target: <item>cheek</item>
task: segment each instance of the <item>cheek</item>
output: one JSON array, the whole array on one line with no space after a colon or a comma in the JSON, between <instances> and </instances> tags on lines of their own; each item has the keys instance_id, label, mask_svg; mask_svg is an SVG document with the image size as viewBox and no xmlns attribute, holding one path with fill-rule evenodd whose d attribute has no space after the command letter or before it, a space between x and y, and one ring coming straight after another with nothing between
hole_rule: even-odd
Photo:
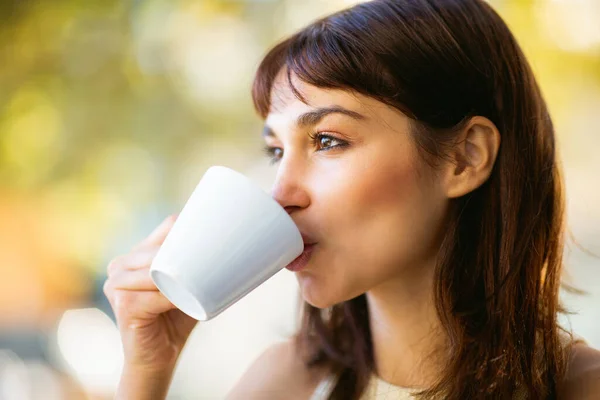
<instances>
[{"instance_id":1,"label":"cheek","mask_svg":"<svg viewBox=\"0 0 600 400\"><path fill-rule=\"evenodd\" d=\"M337 298L335 302L356 296L408 265L415 265L432 250L435 226L440 217L439 198L433 181L417 168L422 168L413 155L408 152L381 157L381 150L376 162L358 159L327 171L328 178L326 184L315 185L324 237L328 238L318 268L322 268L330 295Z\"/></svg>"},{"instance_id":2,"label":"cheek","mask_svg":"<svg viewBox=\"0 0 600 400\"><path fill-rule=\"evenodd\" d=\"M347 190L344 215L340 215L340 234L346 237L345 243L349 245L348 251L352 251L354 259L371 264L371 271L380 267L387 268L389 264L395 264L404 247L410 247L417 227L423 223L423 211L427 208L428 188L424 184L413 162L409 161L396 161L380 164L354 179L353 184Z\"/></svg>"}]
</instances>

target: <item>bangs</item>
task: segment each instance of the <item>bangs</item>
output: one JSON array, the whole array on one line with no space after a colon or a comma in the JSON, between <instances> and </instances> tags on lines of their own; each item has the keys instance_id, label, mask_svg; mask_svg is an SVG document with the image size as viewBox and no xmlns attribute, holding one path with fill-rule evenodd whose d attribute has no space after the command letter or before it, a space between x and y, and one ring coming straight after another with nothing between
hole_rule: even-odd
<instances>
[{"instance_id":1,"label":"bangs","mask_svg":"<svg viewBox=\"0 0 600 400\"><path fill-rule=\"evenodd\" d=\"M276 78L280 71L285 70L288 84L295 96L304 103L307 101L292 83L292 74L307 84L326 89L349 89L378 99L390 103L384 99L394 94L392 78L379 61L375 49L369 49L361 35L369 35L359 26L353 26L349 29L346 18L351 14L342 12L317 21L273 47L267 54L259 66L255 76L252 88L252 97L256 111L264 120L269 112L271 105L271 92Z\"/></svg>"}]
</instances>

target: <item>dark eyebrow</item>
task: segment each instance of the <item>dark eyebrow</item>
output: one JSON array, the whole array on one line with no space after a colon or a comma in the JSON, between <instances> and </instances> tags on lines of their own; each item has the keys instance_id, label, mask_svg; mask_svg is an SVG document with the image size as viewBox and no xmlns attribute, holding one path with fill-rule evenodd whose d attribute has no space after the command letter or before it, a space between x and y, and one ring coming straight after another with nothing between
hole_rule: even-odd
<instances>
[{"instance_id":1,"label":"dark eyebrow","mask_svg":"<svg viewBox=\"0 0 600 400\"><path fill-rule=\"evenodd\" d=\"M337 113L345 115L357 120L362 120L366 118L363 115L357 112L344 108L340 106L334 106L330 107L319 108L315 110L307 112L301 115L297 120L297 125L303 127L315 125L322 119L327 115Z\"/></svg>"},{"instance_id":2,"label":"dark eyebrow","mask_svg":"<svg viewBox=\"0 0 600 400\"><path fill-rule=\"evenodd\" d=\"M326 116L335 113L346 115L356 120L363 120L367 118L358 112L347 109L340 106L333 106L320 108L307 112L299 116L296 122L297 126L302 127L314 126ZM264 137L272 137L276 136L269 126L265 125L262 135Z\"/></svg>"}]
</instances>

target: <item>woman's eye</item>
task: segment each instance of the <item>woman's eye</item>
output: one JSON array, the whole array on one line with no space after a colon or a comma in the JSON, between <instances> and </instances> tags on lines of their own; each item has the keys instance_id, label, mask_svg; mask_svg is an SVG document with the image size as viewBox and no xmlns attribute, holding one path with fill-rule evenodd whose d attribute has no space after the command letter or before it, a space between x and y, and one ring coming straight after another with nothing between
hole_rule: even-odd
<instances>
[{"instance_id":1,"label":"woman's eye","mask_svg":"<svg viewBox=\"0 0 600 400\"><path fill-rule=\"evenodd\" d=\"M319 144L321 147L322 148L333 147L331 146L335 145L336 140L330 137L326 136L321 136L319 139Z\"/></svg>"},{"instance_id":2,"label":"woman's eye","mask_svg":"<svg viewBox=\"0 0 600 400\"><path fill-rule=\"evenodd\" d=\"M344 147L347 143L343 141L332 136L320 133L316 133L312 138L314 143L318 147L317 151L321 151L326 150L337 147Z\"/></svg>"},{"instance_id":3,"label":"woman's eye","mask_svg":"<svg viewBox=\"0 0 600 400\"><path fill-rule=\"evenodd\" d=\"M270 160L271 165L272 164L276 163L282 159L283 155L283 149L277 147L265 146L264 148L264 152Z\"/></svg>"},{"instance_id":4,"label":"woman's eye","mask_svg":"<svg viewBox=\"0 0 600 400\"><path fill-rule=\"evenodd\" d=\"M326 151L335 148L347 147L348 143L340 139L338 139L332 136L320 133L315 134L310 136L313 144L316 148L316 151ZM263 150L266 156L270 159L270 163L274 164L280 161L283 157L284 152L283 148L270 146L266 145Z\"/></svg>"}]
</instances>

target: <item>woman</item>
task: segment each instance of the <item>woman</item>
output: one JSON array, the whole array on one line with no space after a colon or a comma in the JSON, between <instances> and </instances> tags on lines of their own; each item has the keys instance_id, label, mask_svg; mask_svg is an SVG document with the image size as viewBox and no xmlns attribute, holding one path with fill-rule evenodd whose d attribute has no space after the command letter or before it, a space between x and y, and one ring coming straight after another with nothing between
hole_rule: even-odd
<instances>
[{"instance_id":1,"label":"woman","mask_svg":"<svg viewBox=\"0 0 600 400\"><path fill-rule=\"evenodd\" d=\"M389 390L388 398L509 399L600 399L600 353L563 331L557 324L563 243L563 193L551 119L530 68L508 28L491 7L481 0L374 0L321 19L272 48L259 67L252 91L256 108L265 121L266 152L279 165L272 195L289 213L313 248L310 260L296 275L305 304L300 332L292 339L268 349L250 368L230 394L230 399L348 399L375 398L376 391ZM115 311L123 341L126 361L118 396L137 399L164 398L178 356L195 322L173 307L156 289L148 277L148 266L174 220L170 219L127 255L110 263L105 291Z\"/></svg>"}]
</instances>

